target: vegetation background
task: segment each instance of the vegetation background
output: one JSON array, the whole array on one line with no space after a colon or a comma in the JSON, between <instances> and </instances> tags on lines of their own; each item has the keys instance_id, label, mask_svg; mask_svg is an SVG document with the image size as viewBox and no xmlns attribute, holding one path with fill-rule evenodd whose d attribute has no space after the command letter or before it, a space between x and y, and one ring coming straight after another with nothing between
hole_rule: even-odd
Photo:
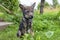
<instances>
[{"instance_id":1,"label":"vegetation background","mask_svg":"<svg viewBox=\"0 0 60 40\"><path fill-rule=\"evenodd\" d=\"M46 1L45 3L44 8L44 12L41 16L40 11L40 2L38 5L38 9L34 11L33 25L34 35L34 36L29 35L31 34L26 34L22 37L24 38L17 38L16 34L18 30L20 21L21 21L22 15L22 13L19 7L19 2L16 0L0 0L0 19L4 20L4 22L12 22L15 24L11 25L10 25L3 30L0 30L0 40L60 40L60 5L57 3L56 2L58 1L54 2L57 4L55 6L55 4L53 5L49 5Z\"/></svg>"}]
</instances>

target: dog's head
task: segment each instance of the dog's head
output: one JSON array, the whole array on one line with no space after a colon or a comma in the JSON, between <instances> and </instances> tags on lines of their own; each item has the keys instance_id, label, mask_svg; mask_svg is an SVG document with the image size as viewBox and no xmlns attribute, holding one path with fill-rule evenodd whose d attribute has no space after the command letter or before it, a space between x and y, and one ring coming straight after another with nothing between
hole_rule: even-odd
<instances>
[{"instance_id":1,"label":"dog's head","mask_svg":"<svg viewBox=\"0 0 60 40\"><path fill-rule=\"evenodd\" d=\"M35 4L34 2L31 6L25 6L21 4L19 4L19 6L21 9L23 13L24 18L28 19L32 19L33 17L33 15Z\"/></svg>"}]
</instances>

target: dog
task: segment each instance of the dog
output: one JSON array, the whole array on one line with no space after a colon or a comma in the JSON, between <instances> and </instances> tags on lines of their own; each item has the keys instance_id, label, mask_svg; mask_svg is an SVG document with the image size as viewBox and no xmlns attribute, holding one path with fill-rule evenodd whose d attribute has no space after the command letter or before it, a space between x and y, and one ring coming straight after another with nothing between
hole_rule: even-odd
<instances>
[{"instance_id":1,"label":"dog","mask_svg":"<svg viewBox=\"0 0 60 40\"><path fill-rule=\"evenodd\" d=\"M34 11L35 3L34 3L30 6L25 6L21 4L19 4L19 6L21 9L23 13L23 17L21 22L20 23L19 28L17 33L17 37L21 37L22 36L26 33L29 33L33 35L32 24L33 15Z\"/></svg>"}]
</instances>

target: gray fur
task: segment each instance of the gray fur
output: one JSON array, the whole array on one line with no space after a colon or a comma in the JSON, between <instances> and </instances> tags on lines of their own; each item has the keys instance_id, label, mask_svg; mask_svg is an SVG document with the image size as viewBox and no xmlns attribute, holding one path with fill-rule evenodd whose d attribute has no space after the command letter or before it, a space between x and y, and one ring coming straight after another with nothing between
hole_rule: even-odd
<instances>
[{"instance_id":1,"label":"gray fur","mask_svg":"<svg viewBox=\"0 0 60 40\"><path fill-rule=\"evenodd\" d=\"M20 21L20 25L18 31L17 36L20 37L26 33L31 33L31 35L33 31L32 30L32 22L34 10L35 3L31 6L24 6L21 4L19 5L23 13L23 17L21 23Z\"/></svg>"}]
</instances>

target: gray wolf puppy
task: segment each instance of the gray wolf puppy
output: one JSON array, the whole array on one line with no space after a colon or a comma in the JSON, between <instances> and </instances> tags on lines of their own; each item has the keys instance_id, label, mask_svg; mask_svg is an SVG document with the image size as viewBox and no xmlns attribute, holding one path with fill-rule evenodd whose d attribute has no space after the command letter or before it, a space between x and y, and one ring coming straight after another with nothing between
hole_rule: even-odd
<instances>
[{"instance_id":1,"label":"gray wolf puppy","mask_svg":"<svg viewBox=\"0 0 60 40\"><path fill-rule=\"evenodd\" d=\"M17 37L20 37L26 33L28 33L32 34L33 30L32 32L32 20L34 11L35 3L32 4L34 5L29 6L25 6L21 4L19 4L19 6L21 9L23 13L23 17L21 22L20 23L19 29L18 30Z\"/></svg>"}]
</instances>

